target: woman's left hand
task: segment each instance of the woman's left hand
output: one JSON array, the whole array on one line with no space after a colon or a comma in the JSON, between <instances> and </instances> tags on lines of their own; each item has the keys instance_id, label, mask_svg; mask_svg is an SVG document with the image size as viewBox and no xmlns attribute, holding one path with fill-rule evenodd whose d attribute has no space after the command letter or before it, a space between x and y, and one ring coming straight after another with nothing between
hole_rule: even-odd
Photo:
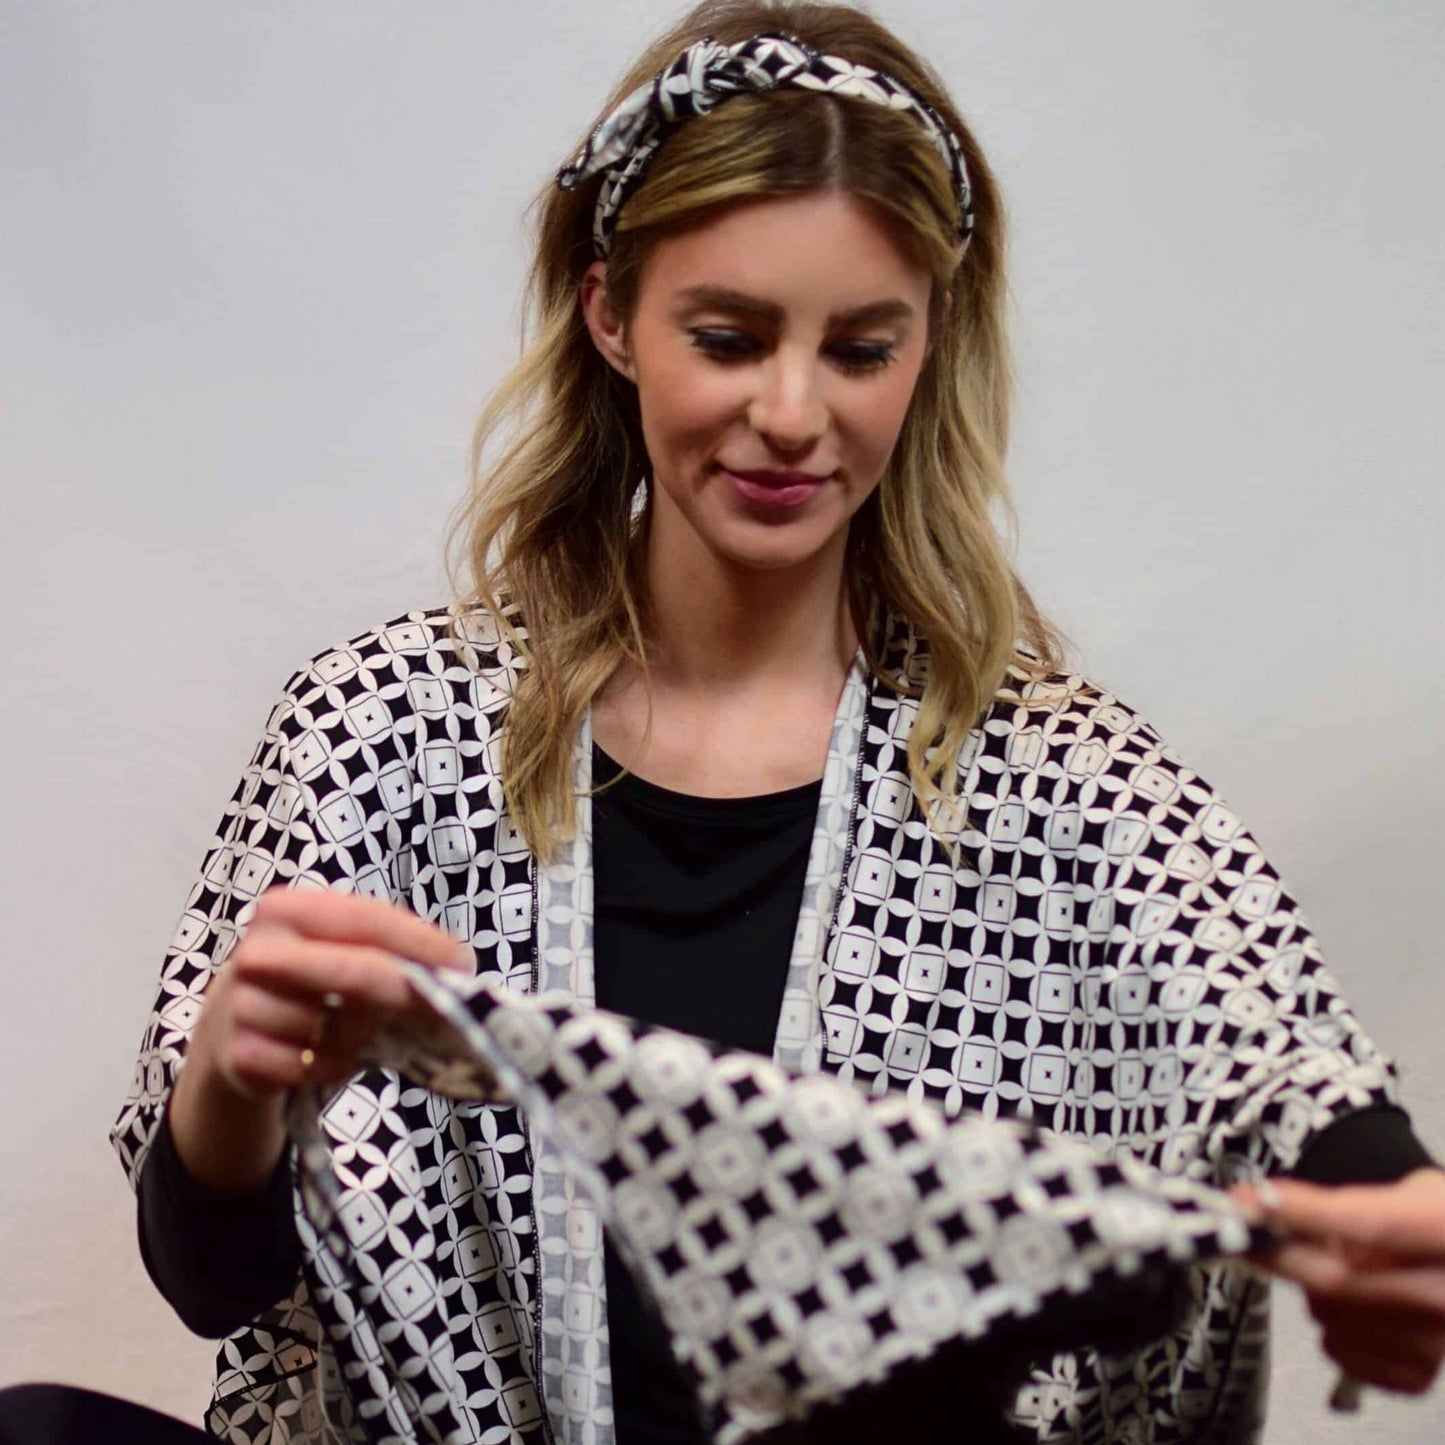
<instances>
[{"instance_id":1,"label":"woman's left hand","mask_svg":"<svg viewBox=\"0 0 1445 1445\"><path fill-rule=\"evenodd\" d=\"M1259 1262L1269 1271L1304 1288L1312 1315L1322 1327L1322 1346L1326 1353L1359 1382L1406 1394L1422 1394L1431 1387L1445 1357L1445 1169L1419 1169L1394 1184L1321 1186L1290 1180L1272 1180L1270 1191L1238 1190L1237 1197L1249 1198L1290 1241Z\"/></svg>"}]
</instances>

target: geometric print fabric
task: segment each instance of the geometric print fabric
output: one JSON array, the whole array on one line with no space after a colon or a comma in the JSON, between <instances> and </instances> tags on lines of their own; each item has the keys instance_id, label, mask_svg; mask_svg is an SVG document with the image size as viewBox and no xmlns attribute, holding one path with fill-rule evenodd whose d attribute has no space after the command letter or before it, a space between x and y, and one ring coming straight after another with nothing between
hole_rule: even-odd
<instances>
[{"instance_id":1,"label":"geometric print fabric","mask_svg":"<svg viewBox=\"0 0 1445 1445\"><path fill-rule=\"evenodd\" d=\"M1077 678L1024 687L1028 700L1059 699L1040 708L999 702L971 737L962 761L969 817L956 865L908 806L906 750L912 707L890 694L875 697L862 758L855 851L819 993L829 1051L824 1065L865 1086L1021 1118L1174 1174L1218 1185L1291 1168L1308 1137L1339 1115L1394 1097L1394 1074L1340 999L1297 906L1234 813L1131 710L1104 694L1069 699ZM1173 1336L1120 1362L1087 1351L1039 1365L1014 1415L1042 1438L1171 1440L1248 1439L1262 1410L1266 1290L1249 1280L1204 1267L1194 1279L1195 1310ZM888 661L906 674L918 665L918 640L897 626Z\"/></svg>"},{"instance_id":2,"label":"geometric print fabric","mask_svg":"<svg viewBox=\"0 0 1445 1445\"><path fill-rule=\"evenodd\" d=\"M789 1029L812 1029L813 1044L787 1043L787 1058L829 1071L876 1098L896 1092L954 1117L1014 1118L1201 1185L1290 1168L1310 1136L1340 1114L1395 1098L1394 1075L1341 1000L1296 905L1233 813L1127 706L1068 677L1024 686L1025 703L1000 699L971 736L960 766L969 815L953 856L924 827L907 783L906 742L917 704L864 677L839 705L857 708L857 756L825 785L820 808L847 819L837 858L809 873L835 880L831 906L821 911L804 998L790 984ZM441 610L411 614L317 658L290 680L213 839L168 953L130 1093L111 1137L133 1179L143 1161L209 981L266 886L329 887L393 898L473 945L484 980L534 989L536 869L503 809L496 751L509 682L520 664L506 636ZM412 1265L445 1300L448 1338L485 1440L528 1440L543 1427L535 1356L553 1305L537 1287L536 1212L527 1129L515 1109L434 1094L378 1068L359 1076L328 1105L322 1123L340 1177L395 1177L376 1203L396 1279ZM1201 1266L1191 1274L1192 1311L1169 1336L1123 1358L1084 1350L1036 1362L1013 1414L1039 1439L1173 1441L1247 1437L1263 1377L1263 1291L1230 1271ZM321 1441L324 1376L341 1368L320 1335L307 1285L221 1347L212 1430L235 1442ZM611 1441L605 1381L576 1370L550 1424L566 1439ZM923 650L903 623L885 637L885 667L915 677ZM605 1300L596 1297L591 1328L605 1337ZM587 1423L571 1432L559 1411Z\"/></svg>"},{"instance_id":3,"label":"geometric print fabric","mask_svg":"<svg viewBox=\"0 0 1445 1445\"><path fill-rule=\"evenodd\" d=\"M969 1113L950 1124L934 1106L893 1092L871 1100L832 1074L790 1075L767 1060L582 1007L565 995L531 997L487 983L455 983L408 964L414 986L454 1028L450 1059L487 1068L526 1113L535 1140L544 1134L556 1144L659 1306L720 1445L733 1445L823 1402L831 1402L950 1341L976 1340L1104 1282L1205 1257L1244 1253L1265 1243L1226 1197L1007 1121ZM321 1300L326 1326L344 1338L364 1329L387 1381L420 1366L385 1437L403 1442L467 1432L466 1413L447 1360L385 1344L418 1310L409 1295L366 1290L363 1262L379 1236L369 1210L351 1218L314 1120L300 1115L304 1193L335 1272L352 1276L352 1296ZM404 1048L382 1059L408 1072Z\"/></svg>"},{"instance_id":4,"label":"geometric print fabric","mask_svg":"<svg viewBox=\"0 0 1445 1445\"><path fill-rule=\"evenodd\" d=\"M570 191L597 173L603 176L594 210L593 239L597 256L607 257L620 210L645 177L657 150L681 122L707 114L734 95L766 93L781 88L796 88L862 100L911 117L921 126L948 172L956 200L959 237L966 247L974 227L971 192L960 142L935 110L904 84L881 71L836 56L821 54L792 36L765 33L725 46L708 37L689 46L657 75L624 98L591 132L578 155L558 172L557 184Z\"/></svg>"}]
</instances>

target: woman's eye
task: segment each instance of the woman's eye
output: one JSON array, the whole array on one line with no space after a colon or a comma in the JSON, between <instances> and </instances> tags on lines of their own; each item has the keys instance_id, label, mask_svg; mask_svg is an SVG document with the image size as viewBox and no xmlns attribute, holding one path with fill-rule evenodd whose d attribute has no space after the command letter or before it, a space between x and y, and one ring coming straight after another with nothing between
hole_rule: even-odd
<instances>
[{"instance_id":1,"label":"woman's eye","mask_svg":"<svg viewBox=\"0 0 1445 1445\"><path fill-rule=\"evenodd\" d=\"M881 369L895 360L896 346L890 342L858 342L840 343L833 348L833 354L839 365L849 372L863 372Z\"/></svg>"},{"instance_id":2,"label":"woman's eye","mask_svg":"<svg viewBox=\"0 0 1445 1445\"><path fill-rule=\"evenodd\" d=\"M763 348L755 338L739 332L717 329L699 328L691 331L692 345L717 359L726 360L743 359L757 355Z\"/></svg>"},{"instance_id":3,"label":"woman's eye","mask_svg":"<svg viewBox=\"0 0 1445 1445\"><path fill-rule=\"evenodd\" d=\"M765 342L746 333L718 328L694 328L689 333L693 346L718 361L740 361L756 358L767 349ZM848 341L833 343L826 353L838 367L849 373L863 373L881 369L895 360L896 343L885 341Z\"/></svg>"}]
</instances>

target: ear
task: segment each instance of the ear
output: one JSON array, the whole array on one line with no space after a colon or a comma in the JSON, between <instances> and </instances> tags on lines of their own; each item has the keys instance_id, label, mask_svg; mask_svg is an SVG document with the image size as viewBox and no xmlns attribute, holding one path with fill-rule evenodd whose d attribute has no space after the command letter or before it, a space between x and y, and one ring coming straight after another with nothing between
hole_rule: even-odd
<instances>
[{"instance_id":1,"label":"ear","mask_svg":"<svg viewBox=\"0 0 1445 1445\"><path fill-rule=\"evenodd\" d=\"M625 338L623 325L613 312L608 302L606 287L606 263L598 260L590 264L580 283L580 302L587 328L599 352L618 372L635 382L635 372Z\"/></svg>"}]
</instances>

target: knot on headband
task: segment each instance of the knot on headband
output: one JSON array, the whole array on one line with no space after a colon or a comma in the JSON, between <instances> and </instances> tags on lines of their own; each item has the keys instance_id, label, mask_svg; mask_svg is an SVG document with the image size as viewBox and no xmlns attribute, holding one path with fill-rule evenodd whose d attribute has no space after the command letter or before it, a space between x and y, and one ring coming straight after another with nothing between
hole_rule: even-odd
<instances>
[{"instance_id":1,"label":"knot on headband","mask_svg":"<svg viewBox=\"0 0 1445 1445\"><path fill-rule=\"evenodd\" d=\"M958 233L966 247L973 228L971 191L959 140L931 105L900 81L873 68L816 51L793 36L765 33L725 47L708 37L691 45L655 78L632 91L595 127L579 154L556 174L557 185L568 191L601 172L604 176L594 212L593 239L598 257L609 254L618 211L642 179L665 137L682 121L706 114L735 94L767 92L782 87L806 89L868 101L911 116L923 127L949 171L958 205Z\"/></svg>"}]
</instances>

